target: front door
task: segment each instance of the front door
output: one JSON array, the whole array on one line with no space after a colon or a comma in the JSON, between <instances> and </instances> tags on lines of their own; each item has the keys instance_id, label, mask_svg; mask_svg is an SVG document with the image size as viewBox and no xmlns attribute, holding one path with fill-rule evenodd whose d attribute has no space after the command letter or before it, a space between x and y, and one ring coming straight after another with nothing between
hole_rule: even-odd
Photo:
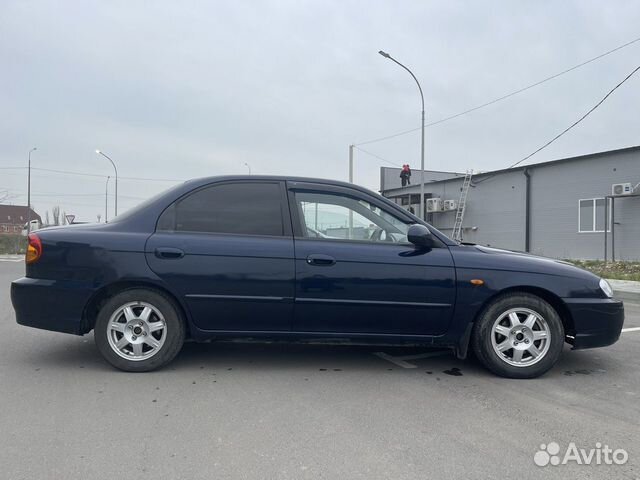
<instances>
[{"instance_id":1,"label":"front door","mask_svg":"<svg viewBox=\"0 0 640 480\"><path fill-rule=\"evenodd\" d=\"M434 335L446 332L452 315L455 298L455 270L449 249L443 244L430 249L418 249L407 241L408 220L403 220L383 202L373 196L352 189L289 181L289 198L294 222L296 277L295 307L293 331L358 334Z\"/></svg>"},{"instance_id":2,"label":"front door","mask_svg":"<svg viewBox=\"0 0 640 480\"><path fill-rule=\"evenodd\" d=\"M156 231L149 239L146 246L146 257L150 267L188 307L196 326L204 330L233 331L287 331L291 328L294 288L294 276L293 239L283 183L275 181L243 181L237 182L215 183L199 189L178 200L161 215Z\"/></svg>"}]
</instances>

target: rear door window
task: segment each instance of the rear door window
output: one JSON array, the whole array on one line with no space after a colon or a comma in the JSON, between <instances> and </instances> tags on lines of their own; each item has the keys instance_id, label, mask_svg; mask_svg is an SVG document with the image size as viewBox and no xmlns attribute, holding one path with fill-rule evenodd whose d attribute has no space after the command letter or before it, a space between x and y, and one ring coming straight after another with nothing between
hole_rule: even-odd
<instances>
[{"instance_id":1,"label":"rear door window","mask_svg":"<svg viewBox=\"0 0 640 480\"><path fill-rule=\"evenodd\" d=\"M160 231L239 234L246 235L284 236L284 228L281 187L279 183L263 183L255 182L239 183L218 184L202 188L177 201L164 211L159 220L156 228Z\"/></svg>"}]
</instances>

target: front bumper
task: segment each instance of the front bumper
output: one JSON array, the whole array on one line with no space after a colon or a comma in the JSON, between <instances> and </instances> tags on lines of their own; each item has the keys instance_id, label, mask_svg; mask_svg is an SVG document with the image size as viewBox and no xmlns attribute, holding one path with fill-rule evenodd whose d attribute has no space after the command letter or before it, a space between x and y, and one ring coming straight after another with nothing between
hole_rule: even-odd
<instances>
[{"instance_id":1,"label":"front bumper","mask_svg":"<svg viewBox=\"0 0 640 480\"><path fill-rule=\"evenodd\" d=\"M572 317L575 331L571 333L573 337L570 341L574 349L584 349L608 346L614 343L619 339L624 322L624 309L623 302L615 299L563 299Z\"/></svg>"},{"instance_id":2,"label":"front bumper","mask_svg":"<svg viewBox=\"0 0 640 480\"><path fill-rule=\"evenodd\" d=\"M46 330L82 335L81 321L84 309L92 295L95 291L85 282L65 280L49 280L24 277L11 283L11 299L16 315L16 320L18 324Z\"/></svg>"}]
</instances>

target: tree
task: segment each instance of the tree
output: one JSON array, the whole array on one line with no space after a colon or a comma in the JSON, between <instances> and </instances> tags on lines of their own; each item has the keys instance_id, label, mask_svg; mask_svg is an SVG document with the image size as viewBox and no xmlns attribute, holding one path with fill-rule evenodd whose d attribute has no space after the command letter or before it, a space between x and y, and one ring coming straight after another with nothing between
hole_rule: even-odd
<instances>
[{"instance_id":1,"label":"tree","mask_svg":"<svg viewBox=\"0 0 640 480\"><path fill-rule=\"evenodd\" d=\"M50 225L50 223L49 210L45 211L45 225Z\"/></svg>"},{"instance_id":2,"label":"tree","mask_svg":"<svg viewBox=\"0 0 640 480\"><path fill-rule=\"evenodd\" d=\"M56 206L52 207L52 215L53 225L56 226L60 225L60 208L59 206Z\"/></svg>"},{"instance_id":3,"label":"tree","mask_svg":"<svg viewBox=\"0 0 640 480\"><path fill-rule=\"evenodd\" d=\"M13 195L7 190L0 190L0 203L3 203L8 202L12 199L16 198L17 196L18 195Z\"/></svg>"}]
</instances>

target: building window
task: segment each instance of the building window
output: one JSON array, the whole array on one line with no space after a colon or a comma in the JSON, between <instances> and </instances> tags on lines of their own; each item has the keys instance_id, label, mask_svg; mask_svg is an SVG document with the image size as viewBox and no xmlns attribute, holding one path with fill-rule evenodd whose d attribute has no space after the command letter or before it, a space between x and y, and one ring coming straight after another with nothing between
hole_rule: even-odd
<instances>
[{"instance_id":1,"label":"building window","mask_svg":"<svg viewBox=\"0 0 640 480\"><path fill-rule=\"evenodd\" d=\"M579 228L579 233L594 232L604 232L605 218L605 198L594 198L592 199L583 199L579 200L579 216L578 220ZM610 230L611 222L611 212L609 211L609 221L608 230ZM611 206L609 202L609 209Z\"/></svg>"}]
</instances>

